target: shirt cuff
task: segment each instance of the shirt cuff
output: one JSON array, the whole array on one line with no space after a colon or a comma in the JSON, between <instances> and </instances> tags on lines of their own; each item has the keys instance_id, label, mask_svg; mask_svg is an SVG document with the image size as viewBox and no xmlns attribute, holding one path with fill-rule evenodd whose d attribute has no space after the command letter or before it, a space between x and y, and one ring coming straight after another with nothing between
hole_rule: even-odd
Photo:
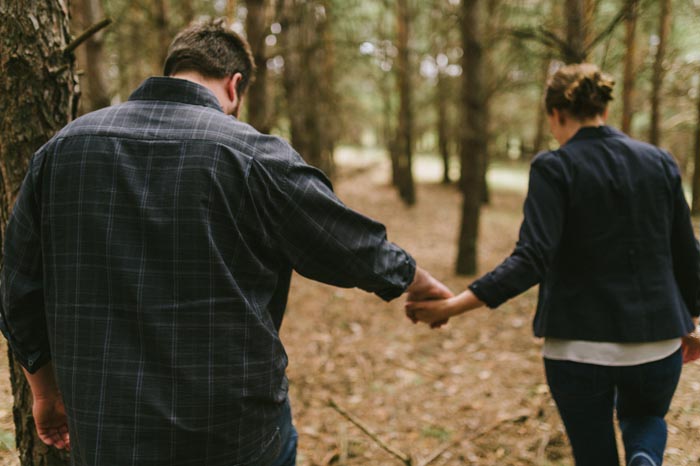
<instances>
[{"instance_id":1,"label":"shirt cuff","mask_svg":"<svg viewBox=\"0 0 700 466\"><path fill-rule=\"evenodd\" d=\"M375 294L385 301L388 302L402 295L411 284L415 278L416 266L415 260L406 252L404 262L399 268L403 269L399 272L401 276L400 282L394 285L375 292Z\"/></svg>"}]
</instances>

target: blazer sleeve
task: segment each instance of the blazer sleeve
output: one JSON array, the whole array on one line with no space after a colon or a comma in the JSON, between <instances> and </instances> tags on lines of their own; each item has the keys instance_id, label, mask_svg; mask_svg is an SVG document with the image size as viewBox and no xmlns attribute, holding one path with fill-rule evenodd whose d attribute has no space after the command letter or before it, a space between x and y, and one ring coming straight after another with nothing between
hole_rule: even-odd
<instances>
[{"instance_id":1,"label":"blazer sleeve","mask_svg":"<svg viewBox=\"0 0 700 466\"><path fill-rule=\"evenodd\" d=\"M531 165L528 193L523 208L524 217L520 230L519 239L512 254L493 270L472 283L469 287L476 296L490 307L494 308L511 298L525 291L536 284L540 283L549 268L559 246L564 228L566 209L566 186L562 164L556 152L549 152L538 156Z\"/></svg>"},{"instance_id":2,"label":"blazer sleeve","mask_svg":"<svg viewBox=\"0 0 700 466\"><path fill-rule=\"evenodd\" d=\"M680 173L677 166L669 154L664 154L672 179L672 185L674 200L671 239L671 248L673 263L674 275L683 299L691 316L696 317L700 316L699 296L700 290L700 251L694 233L690 216L690 210L683 191Z\"/></svg>"}]
</instances>

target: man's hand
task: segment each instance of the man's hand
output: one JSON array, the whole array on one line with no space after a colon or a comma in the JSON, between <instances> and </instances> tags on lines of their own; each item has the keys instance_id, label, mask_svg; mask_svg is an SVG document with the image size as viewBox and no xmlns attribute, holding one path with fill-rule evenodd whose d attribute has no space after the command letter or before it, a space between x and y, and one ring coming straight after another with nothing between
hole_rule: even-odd
<instances>
[{"instance_id":1,"label":"man's hand","mask_svg":"<svg viewBox=\"0 0 700 466\"><path fill-rule=\"evenodd\" d=\"M33 415L38 435L41 440L46 444L57 448L70 450L70 441L66 414L62 398L60 394L57 396L53 396L46 398L34 398L33 409Z\"/></svg>"},{"instance_id":2,"label":"man's hand","mask_svg":"<svg viewBox=\"0 0 700 466\"><path fill-rule=\"evenodd\" d=\"M430 275L427 271L417 266L413 283L407 288L407 302L418 302L444 299L453 297L453 293L443 284ZM431 328L438 328L447 323L447 319L431 322ZM407 315L414 323L418 323L418 319L407 311Z\"/></svg>"},{"instance_id":3,"label":"man's hand","mask_svg":"<svg viewBox=\"0 0 700 466\"><path fill-rule=\"evenodd\" d=\"M433 328L439 327L448 321L448 319L473 309L483 306L485 304L470 290L468 289L457 296L447 298L438 300L408 301L405 306L406 310L406 314L414 323L419 321L427 323Z\"/></svg>"},{"instance_id":4,"label":"man's hand","mask_svg":"<svg viewBox=\"0 0 700 466\"><path fill-rule=\"evenodd\" d=\"M454 315L454 298L448 298L448 299L417 301L408 301L406 304L406 314L414 323L419 322L423 322L428 324L433 328L437 328L448 322L449 318Z\"/></svg>"},{"instance_id":5,"label":"man's hand","mask_svg":"<svg viewBox=\"0 0 700 466\"><path fill-rule=\"evenodd\" d=\"M453 293L443 284L430 275L427 271L417 266L413 282L406 290L408 294L407 299L409 301L418 301L434 299L445 299L453 296Z\"/></svg>"},{"instance_id":6,"label":"man's hand","mask_svg":"<svg viewBox=\"0 0 700 466\"><path fill-rule=\"evenodd\" d=\"M52 363L49 362L34 373L23 370L30 386L33 396L33 416L39 438L47 445L52 445L56 448L70 450L70 441L66 414L63 400L54 375Z\"/></svg>"}]
</instances>

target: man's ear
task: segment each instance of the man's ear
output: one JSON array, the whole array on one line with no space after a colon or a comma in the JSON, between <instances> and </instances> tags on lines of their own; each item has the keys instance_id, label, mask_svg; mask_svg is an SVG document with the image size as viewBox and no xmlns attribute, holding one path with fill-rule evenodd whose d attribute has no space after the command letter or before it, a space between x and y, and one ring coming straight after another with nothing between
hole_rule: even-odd
<instances>
[{"instance_id":1,"label":"man's ear","mask_svg":"<svg viewBox=\"0 0 700 466\"><path fill-rule=\"evenodd\" d=\"M243 77L241 73L234 73L228 81L226 86L229 99L231 100L233 106L237 108L240 104L240 101L242 97L238 90Z\"/></svg>"}]
</instances>

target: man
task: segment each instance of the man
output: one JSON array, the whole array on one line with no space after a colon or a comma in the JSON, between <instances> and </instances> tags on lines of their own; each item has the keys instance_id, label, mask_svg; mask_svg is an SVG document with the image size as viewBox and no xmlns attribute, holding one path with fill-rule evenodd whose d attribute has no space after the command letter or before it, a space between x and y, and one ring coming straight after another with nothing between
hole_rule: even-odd
<instances>
[{"instance_id":1,"label":"man","mask_svg":"<svg viewBox=\"0 0 700 466\"><path fill-rule=\"evenodd\" d=\"M363 288L388 301L407 291L414 300L451 296L447 289L418 267L406 252L386 240L385 227L345 207L335 196L324 174L306 164L283 140L259 133L235 118L254 67L246 41L221 25L207 24L190 27L175 38L165 64L165 77L149 78L133 93L128 102L89 114L68 125L34 155L7 228L2 286L2 330L24 368L34 395L34 416L41 439L57 448L71 447L73 464L89 466L166 465L290 465L295 463L296 438L287 397L286 354L278 336L293 269L307 277L338 286Z\"/></svg>"}]
</instances>

